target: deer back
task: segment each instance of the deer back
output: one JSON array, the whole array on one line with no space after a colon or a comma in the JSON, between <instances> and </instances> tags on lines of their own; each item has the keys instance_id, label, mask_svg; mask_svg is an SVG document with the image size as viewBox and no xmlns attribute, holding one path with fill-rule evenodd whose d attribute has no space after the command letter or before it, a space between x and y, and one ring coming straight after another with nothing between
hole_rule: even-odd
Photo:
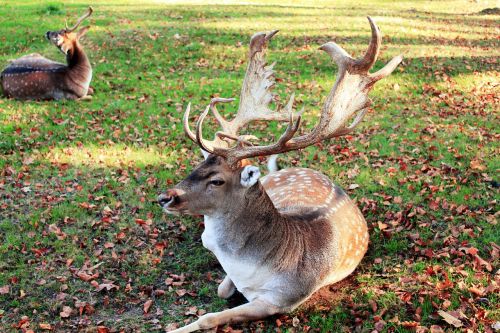
<instances>
[{"instance_id":1,"label":"deer back","mask_svg":"<svg viewBox=\"0 0 500 333\"><path fill-rule=\"evenodd\" d=\"M39 55L30 55L18 58L2 71L1 76L2 89L6 96L18 99L51 99L57 96L56 92L62 90L64 79L67 69L66 65L47 59ZM65 97L61 94L60 98Z\"/></svg>"}]
</instances>

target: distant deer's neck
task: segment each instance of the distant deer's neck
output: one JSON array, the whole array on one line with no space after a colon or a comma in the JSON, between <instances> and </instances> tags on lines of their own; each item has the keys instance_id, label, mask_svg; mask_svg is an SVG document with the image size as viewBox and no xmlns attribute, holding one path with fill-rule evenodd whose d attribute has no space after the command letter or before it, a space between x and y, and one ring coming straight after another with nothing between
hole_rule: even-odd
<instances>
[{"instance_id":1,"label":"distant deer's neck","mask_svg":"<svg viewBox=\"0 0 500 333\"><path fill-rule=\"evenodd\" d=\"M67 54L67 60L68 68L66 78L66 84L71 87L73 91L78 92L82 96L87 94L88 89L92 75L92 70L91 65L85 53L79 43L75 42L73 47Z\"/></svg>"},{"instance_id":2,"label":"distant deer's neck","mask_svg":"<svg viewBox=\"0 0 500 333\"><path fill-rule=\"evenodd\" d=\"M91 67L90 63L86 55L81 46L78 42L75 42L73 48L68 52L66 57L68 66L71 69L82 70L86 69L90 69Z\"/></svg>"}]
</instances>

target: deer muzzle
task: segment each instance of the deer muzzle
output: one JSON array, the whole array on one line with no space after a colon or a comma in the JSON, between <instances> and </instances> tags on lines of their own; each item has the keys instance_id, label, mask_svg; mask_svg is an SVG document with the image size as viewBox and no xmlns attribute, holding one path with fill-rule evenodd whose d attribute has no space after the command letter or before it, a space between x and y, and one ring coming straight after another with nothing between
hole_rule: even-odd
<instances>
[{"instance_id":1,"label":"deer muzzle","mask_svg":"<svg viewBox=\"0 0 500 333\"><path fill-rule=\"evenodd\" d=\"M181 198L185 193L182 189L170 189L165 193L160 194L157 199L159 205L168 213L178 213L182 210L183 202Z\"/></svg>"}]
</instances>

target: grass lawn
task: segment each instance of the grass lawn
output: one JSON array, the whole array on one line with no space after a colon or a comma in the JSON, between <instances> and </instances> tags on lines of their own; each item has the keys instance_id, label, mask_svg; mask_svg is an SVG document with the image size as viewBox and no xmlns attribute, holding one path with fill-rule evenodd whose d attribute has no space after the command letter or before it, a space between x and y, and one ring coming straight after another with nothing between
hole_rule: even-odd
<instances>
[{"instance_id":1,"label":"grass lawn","mask_svg":"<svg viewBox=\"0 0 500 333\"><path fill-rule=\"evenodd\" d=\"M197 114L213 96L238 97L246 65L247 42L256 31L280 29L280 33L270 42L269 61L276 61L278 106L295 91L297 108L306 107L304 130L313 126L324 98L334 82L335 66L317 47L333 39L357 57L364 52L371 32L365 16L373 16L385 36L376 70L397 54L404 53L404 61L391 76L378 83L372 92L373 107L354 135L279 157L281 166L304 166L319 170L346 189L364 213L370 229L371 245L365 258L351 278L323 290L312 300L292 313L257 322L219 328L224 332L351 332L442 332L493 332L492 324L499 321L498 273L500 234L498 223L499 189L499 15L480 13L499 4L494 1L358 1L350 3L343 1L272 1L221 1L219 5L194 2L96 0L91 3L95 11L90 21L92 28L82 42L94 68L92 101L23 102L0 98L0 331L111 332L157 332L192 321L206 311L219 311L239 302L219 300L215 292L223 273L217 261L201 244L202 219L165 216L155 202L157 194L181 180L202 159L197 147L183 135L181 116L189 100ZM9 59L36 52L63 62L63 55L44 39L45 31L61 29L85 11L88 1L6 1L0 5L0 67L5 67ZM273 124L262 136L263 143L280 134L283 128ZM459 319L461 328L446 322L437 311L443 310ZM226 114L235 110L237 103L223 107Z\"/></svg>"}]
</instances>

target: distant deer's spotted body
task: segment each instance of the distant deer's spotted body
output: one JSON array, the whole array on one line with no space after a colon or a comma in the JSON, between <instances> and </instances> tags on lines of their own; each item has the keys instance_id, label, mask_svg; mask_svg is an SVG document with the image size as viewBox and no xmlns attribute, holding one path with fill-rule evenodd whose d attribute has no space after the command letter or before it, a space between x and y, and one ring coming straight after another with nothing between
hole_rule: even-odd
<instances>
[{"instance_id":1,"label":"distant deer's spotted body","mask_svg":"<svg viewBox=\"0 0 500 333\"><path fill-rule=\"evenodd\" d=\"M87 95L92 77L92 69L89 61L79 42L80 38L87 32L89 27L85 27L74 34L76 29L84 19L91 15L93 9L89 8L88 12L80 18L74 27L46 33L46 37L66 55L67 65L50 60L38 54L27 55L13 61L3 71L0 75L0 80L3 92L6 96L24 100L33 99L45 100L52 99L77 99Z\"/></svg>"},{"instance_id":2,"label":"distant deer's spotted body","mask_svg":"<svg viewBox=\"0 0 500 333\"><path fill-rule=\"evenodd\" d=\"M194 132L189 125L190 104L186 110L183 121L186 134L206 152L205 161L195 168L190 175L174 187L158 197L158 202L168 214L200 214L205 216L205 229L202 235L202 244L214 253L227 275L218 288L218 296L228 298L238 289L250 303L216 313L205 314L196 321L172 332L183 333L212 328L226 323L260 319L278 313L288 312L302 303L320 288L343 279L355 270L367 250L369 239L365 220L356 206L341 188L331 182L325 175L311 169L291 168L272 172L261 179L258 168L248 164L248 158L271 155L304 148L318 142L347 134L361 121L370 103L367 93L378 80L390 74L401 61L401 57L396 57L379 71L372 74L368 72L376 60L380 46L380 33L373 21L369 19L372 30L372 38L368 50L362 59L353 59L337 44L330 42L320 47L338 63L339 71L335 84L324 104L318 124L308 133L295 137L302 116L293 112L293 95L285 108L286 113L272 110L267 106L273 98L270 89L274 84L272 65L266 67L264 53L268 41L277 31L253 35L250 43L249 62L241 93L239 107L235 117L229 121L222 117L215 106L219 103L229 102L233 99L214 98L199 118ZM255 120L268 121L288 121L288 126L277 142L264 146L255 146L249 141L256 138L251 135L240 135L239 131ZM210 111L222 129L211 141L204 139L202 128L204 120ZM354 116L351 126L345 125Z\"/></svg>"}]
</instances>

